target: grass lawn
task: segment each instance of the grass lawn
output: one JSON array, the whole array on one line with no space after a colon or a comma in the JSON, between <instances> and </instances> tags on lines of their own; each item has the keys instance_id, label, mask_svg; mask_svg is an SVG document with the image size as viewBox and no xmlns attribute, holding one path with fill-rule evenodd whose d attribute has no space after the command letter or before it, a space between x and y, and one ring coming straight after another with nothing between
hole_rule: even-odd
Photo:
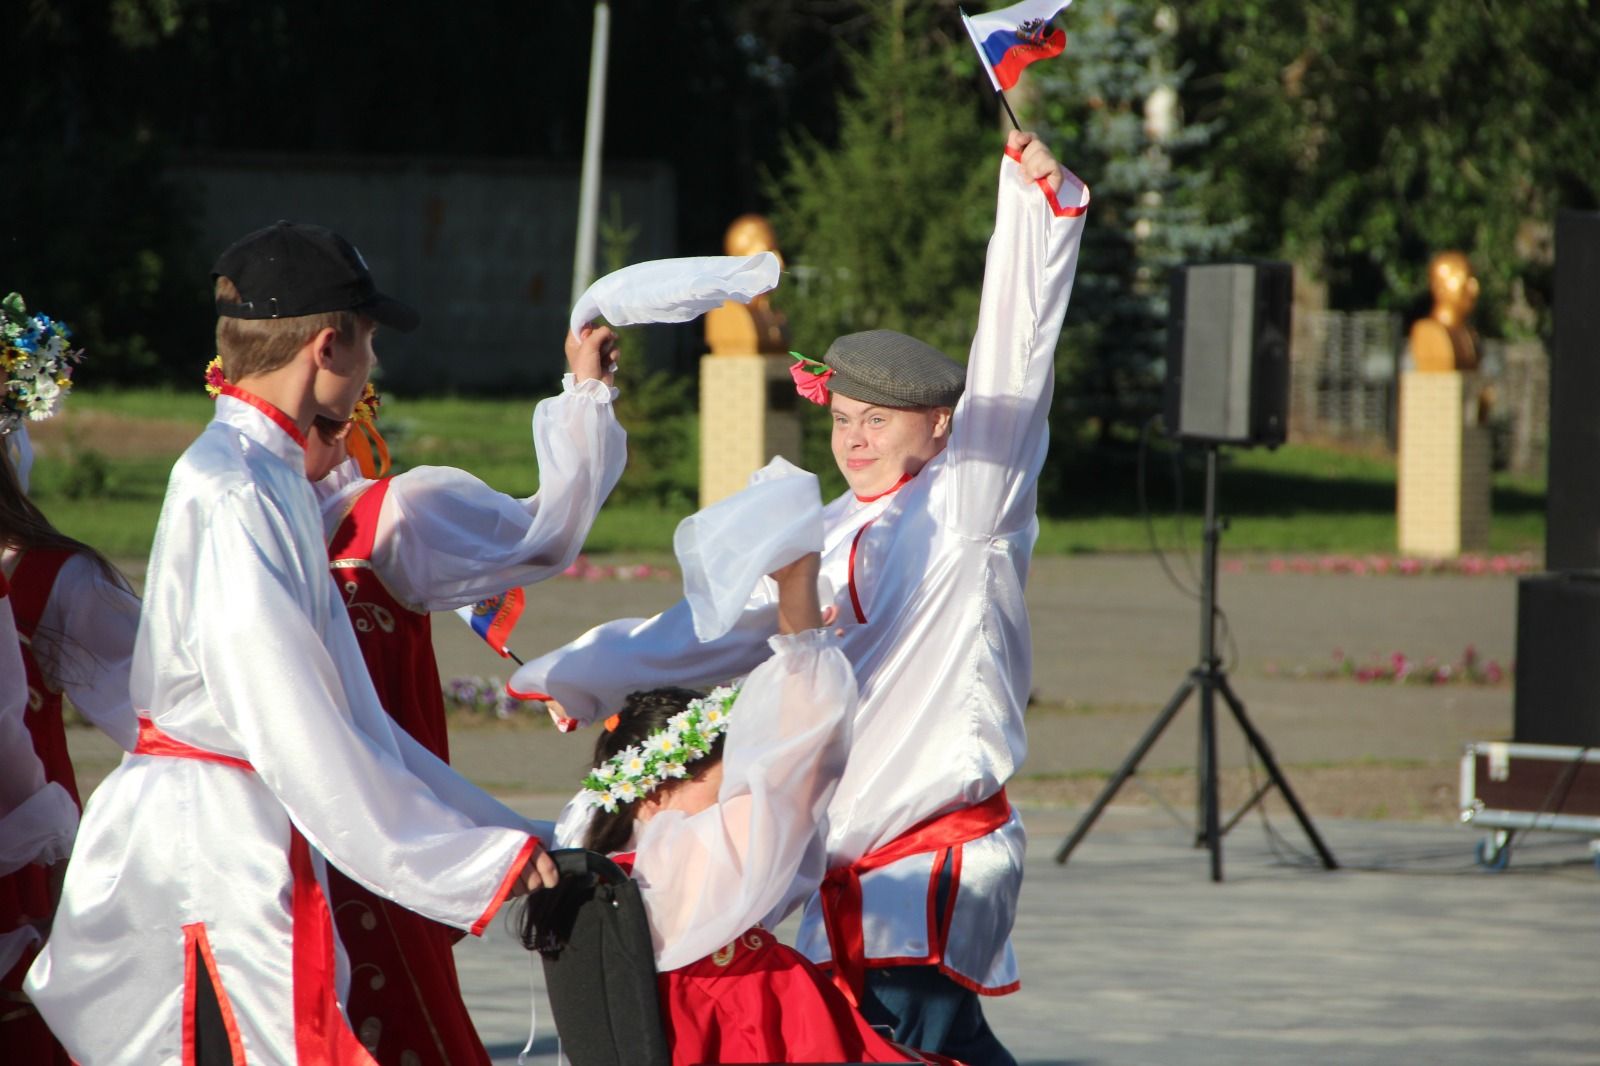
<instances>
[{"instance_id":1,"label":"grass lawn","mask_svg":"<svg viewBox=\"0 0 1600 1066\"><path fill-rule=\"evenodd\" d=\"M32 429L39 457L33 476L35 500L62 529L121 559L147 556L171 463L208 420L212 404L198 387L192 391L75 391L62 416ZM1219 510L1231 520L1222 545L1227 552L1393 553L1395 545L1395 469L1392 457L1299 444L1272 450L1235 450L1224 453L1219 486ZM1043 492L1046 507L1037 551L1043 554L1146 551L1152 527L1163 546L1199 546L1202 469L1193 455L1180 465L1184 519L1175 517L1178 479L1166 452L1150 456L1145 479L1152 520L1146 522L1138 505L1138 452L1130 447L1075 450ZM385 397L382 422L399 470L418 465L450 465L469 470L500 490L526 496L538 488L529 429L534 400ZM681 510L616 498L603 508L585 549L594 553L667 554ZM1544 490L1541 481L1496 475L1492 550L1541 552L1544 533Z\"/></svg>"}]
</instances>

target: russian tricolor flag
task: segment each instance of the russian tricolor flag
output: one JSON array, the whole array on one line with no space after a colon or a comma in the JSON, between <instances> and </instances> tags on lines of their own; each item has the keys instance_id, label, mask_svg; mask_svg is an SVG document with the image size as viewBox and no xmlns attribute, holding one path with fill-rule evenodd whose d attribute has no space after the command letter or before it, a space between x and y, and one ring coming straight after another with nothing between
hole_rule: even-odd
<instances>
[{"instance_id":1,"label":"russian tricolor flag","mask_svg":"<svg viewBox=\"0 0 1600 1066\"><path fill-rule=\"evenodd\" d=\"M1030 63L1062 54L1066 44L1065 32L1052 25L1052 21L1059 12L1071 4L1071 0L1026 0L1020 3L988 13L969 16L962 12L962 18L997 93L1012 88L1019 80L1022 70Z\"/></svg>"},{"instance_id":2,"label":"russian tricolor flag","mask_svg":"<svg viewBox=\"0 0 1600 1066\"><path fill-rule=\"evenodd\" d=\"M525 604L525 594L523 588L513 588L503 593L457 609L456 613L502 657L510 656L507 642L511 632L523 612Z\"/></svg>"}]
</instances>

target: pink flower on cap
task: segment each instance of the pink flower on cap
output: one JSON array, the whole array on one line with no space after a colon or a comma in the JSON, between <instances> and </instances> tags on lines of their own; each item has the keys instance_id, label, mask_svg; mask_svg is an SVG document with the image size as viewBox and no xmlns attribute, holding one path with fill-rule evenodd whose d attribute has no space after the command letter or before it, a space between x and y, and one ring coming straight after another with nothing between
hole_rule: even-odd
<instances>
[{"instance_id":1,"label":"pink flower on cap","mask_svg":"<svg viewBox=\"0 0 1600 1066\"><path fill-rule=\"evenodd\" d=\"M807 358L797 352L788 353L797 361L791 365L790 371L799 395L813 403L826 406L830 401L830 392L827 383L835 371L822 363Z\"/></svg>"}]
</instances>

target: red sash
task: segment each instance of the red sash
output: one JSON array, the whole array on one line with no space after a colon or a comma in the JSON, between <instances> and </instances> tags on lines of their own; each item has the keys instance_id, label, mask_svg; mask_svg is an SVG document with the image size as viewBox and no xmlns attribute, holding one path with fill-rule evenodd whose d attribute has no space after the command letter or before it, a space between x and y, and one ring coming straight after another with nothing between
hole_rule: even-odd
<instances>
[{"instance_id":1,"label":"red sash","mask_svg":"<svg viewBox=\"0 0 1600 1066\"><path fill-rule=\"evenodd\" d=\"M865 961L861 875L914 855L947 850L987 835L1006 825L1010 817L1010 806L1004 787L981 803L926 819L901 835L865 855L850 865L829 870L820 888L823 918L833 960L833 981L853 1004L857 1004L864 985ZM935 863L935 877L940 865Z\"/></svg>"}]
</instances>

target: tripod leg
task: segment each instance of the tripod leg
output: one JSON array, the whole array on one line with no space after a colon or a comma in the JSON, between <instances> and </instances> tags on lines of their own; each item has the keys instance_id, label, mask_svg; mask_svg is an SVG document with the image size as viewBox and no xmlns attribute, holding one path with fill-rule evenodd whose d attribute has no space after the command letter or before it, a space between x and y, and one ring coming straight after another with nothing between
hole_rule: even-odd
<instances>
[{"instance_id":1,"label":"tripod leg","mask_svg":"<svg viewBox=\"0 0 1600 1066\"><path fill-rule=\"evenodd\" d=\"M1204 840L1210 855L1211 878L1215 883L1223 880L1217 773L1217 751L1215 725L1215 690L1221 681L1216 674L1208 672L1201 679L1201 737L1202 759L1200 775L1201 801Z\"/></svg>"},{"instance_id":2,"label":"tripod leg","mask_svg":"<svg viewBox=\"0 0 1600 1066\"><path fill-rule=\"evenodd\" d=\"M1325 869L1338 869L1338 863L1321 838L1278 766L1265 740L1250 721L1242 704L1232 690L1224 676L1219 676L1217 683L1237 722L1263 763L1272 780L1290 807L1305 834L1317 852Z\"/></svg>"},{"instance_id":3,"label":"tripod leg","mask_svg":"<svg viewBox=\"0 0 1600 1066\"><path fill-rule=\"evenodd\" d=\"M1056 864L1065 864L1073 851L1088 833L1102 812L1125 782L1136 770L1139 764L1194 689L1197 682L1193 674L1180 686L1168 703L1097 797L1088 811L1084 814L1071 834L1054 855Z\"/></svg>"}]
</instances>

